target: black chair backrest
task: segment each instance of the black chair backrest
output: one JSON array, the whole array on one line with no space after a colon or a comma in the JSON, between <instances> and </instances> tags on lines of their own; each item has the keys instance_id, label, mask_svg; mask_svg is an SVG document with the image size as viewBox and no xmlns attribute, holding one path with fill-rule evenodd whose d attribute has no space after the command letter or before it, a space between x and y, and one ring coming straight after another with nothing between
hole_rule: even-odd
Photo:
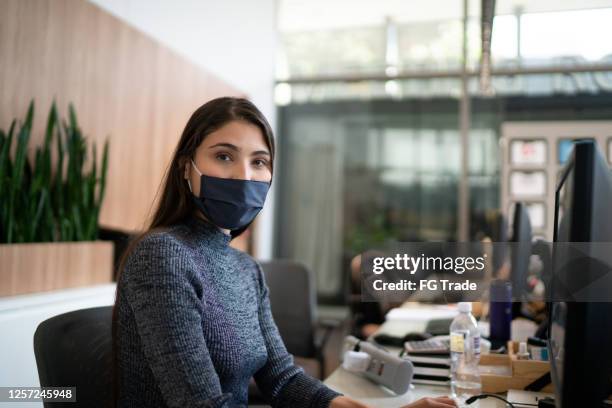
<instances>
[{"instance_id":1,"label":"black chair backrest","mask_svg":"<svg viewBox=\"0 0 612 408\"><path fill-rule=\"evenodd\" d=\"M305 265L289 260L275 260L261 263L268 287L272 313L288 352L298 357L311 358L316 356L315 331L317 318L316 313L316 294L311 271Z\"/></svg>"},{"instance_id":2,"label":"black chair backrest","mask_svg":"<svg viewBox=\"0 0 612 408\"><path fill-rule=\"evenodd\" d=\"M55 316L41 323L34 334L34 349L41 387L76 387L76 402L55 403L44 403L45 408L110 407L112 402L112 306L106 306L79 310Z\"/></svg>"}]
</instances>

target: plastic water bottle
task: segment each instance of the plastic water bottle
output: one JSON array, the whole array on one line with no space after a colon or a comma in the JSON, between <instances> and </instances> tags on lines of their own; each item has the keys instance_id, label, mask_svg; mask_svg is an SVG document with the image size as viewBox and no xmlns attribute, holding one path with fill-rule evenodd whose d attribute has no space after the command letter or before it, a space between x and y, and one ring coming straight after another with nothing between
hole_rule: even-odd
<instances>
[{"instance_id":1,"label":"plastic water bottle","mask_svg":"<svg viewBox=\"0 0 612 408\"><path fill-rule=\"evenodd\" d=\"M459 314L452 322L450 328L451 370L451 392L453 397L458 399L460 403L464 404L466 399L471 396L481 394L482 385L479 370L480 348L480 334L475 317L471 314L472 306L470 302L461 302L458 304Z\"/></svg>"}]
</instances>

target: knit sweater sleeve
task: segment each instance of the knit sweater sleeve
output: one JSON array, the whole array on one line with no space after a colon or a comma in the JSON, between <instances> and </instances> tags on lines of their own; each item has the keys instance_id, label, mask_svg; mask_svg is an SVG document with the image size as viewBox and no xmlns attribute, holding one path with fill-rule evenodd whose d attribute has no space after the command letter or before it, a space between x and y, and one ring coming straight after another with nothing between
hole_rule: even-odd
<instances>
[{"instance_id":1,"label":"knit sweater sleeve","mask_svg":"<svg viewBox=\"0 0 612 408\"><path fill-rule=\"evenodd\" d=\"M124 290L123 294L133 312L139 337L145 356L168 407L194 408L199 407L228 407L231 393L223 393L218 376L212 363L202 329L202 285L193 271L190 258L183 247L172 237L160 233L147 237L139 243L126 264L122 277Z\"/></svg>"},{"instance_id":2,"label":"knit sweater sleeve","mask_svg":"<svg viewBox=\"0 0 612 408\"><path fill-rule=\"evenodd\" d=\"M273 407L318 408L327 408L333 398L342 395L326 386L320 381L306 374L302 368L294 364L292 355L288 353L272 316L269 298L269 291L260 265L256 262L259 289L259 321L265 342L268 355L267 363L255 374L254 378L260 390L268 397Z\"/></svg>"}]
</instances>

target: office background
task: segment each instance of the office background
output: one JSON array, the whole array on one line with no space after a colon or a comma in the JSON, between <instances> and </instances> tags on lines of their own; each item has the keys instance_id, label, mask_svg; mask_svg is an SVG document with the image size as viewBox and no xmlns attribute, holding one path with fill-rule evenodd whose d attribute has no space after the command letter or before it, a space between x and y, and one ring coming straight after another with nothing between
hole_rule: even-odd
<instances>
[{"instance_id":1,"label":"office background","mask_svg":"<svg viewBox=\"0 0 612 408\"><path fill-rule=\"evenodd\" d=\"M496 230L496 219L509 213L501 192L504 167L503 124L510 122L571 121L599 121L612 119L612 16L612 1L496 1L490 49L491 77L480 72L483 54L481 2L470 1L465 14L462 1L377 2L270 0L247 1L41 0L0 0L0 54L0 129L7 129L14 118L23 118L32 98L37 106L31 146L41 145L47 112L54 99L64 117L69 103L73 103L87 140L110 141L108 180L99 222L106 230L131 234L143 228L170 155L190 113L204 101L222 95L242 95L251 98L275 127L280 148L272 192L251 233L240 245L259 259L288 258L302 262L315 272L319 303L342 307L347 299L350 259L365 249L395 241L471 240ZM3 299L2 327L10 327L16 335L1 341L2 358L21 368L25 339L39 320L72 308L107 303L113 297L112 284L91 292L63 292L39 309L34 298ZM28 383L37 381L32 358L22 372ZM602 136L601 148L607 153L612 132ZM5 285L21 277L1 275ZM557 150L556 143L549 142L546 149ZM594 136L566 134L565 138ZM12 377L0 377L0 385Z\"/></svg>"}]
</instances>

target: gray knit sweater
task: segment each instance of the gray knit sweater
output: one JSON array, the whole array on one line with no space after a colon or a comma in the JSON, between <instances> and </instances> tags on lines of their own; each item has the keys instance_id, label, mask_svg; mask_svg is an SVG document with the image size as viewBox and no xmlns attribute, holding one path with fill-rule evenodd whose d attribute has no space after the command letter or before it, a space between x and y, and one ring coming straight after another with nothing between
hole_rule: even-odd
<instances>
[{"instance_id":1,"label":"gray knit sweater","mask_svg":"<svg viewBox=\"0 0 612 408\"><path fill-rule=\"evenodd\" d=\"M129 257L118 283L117 308L117 343L119 407L238 407L247 405L249 380L253 376L261 391L275 407L327 407L332 399L340 394L330 389L295 365L292 356L287 352L271 314L267 287L260 266L248 255L229 246L230 237L214 226L192 215L186 222L163 231L150 234L139 243Z\"/></svg>"}]
</instances>

